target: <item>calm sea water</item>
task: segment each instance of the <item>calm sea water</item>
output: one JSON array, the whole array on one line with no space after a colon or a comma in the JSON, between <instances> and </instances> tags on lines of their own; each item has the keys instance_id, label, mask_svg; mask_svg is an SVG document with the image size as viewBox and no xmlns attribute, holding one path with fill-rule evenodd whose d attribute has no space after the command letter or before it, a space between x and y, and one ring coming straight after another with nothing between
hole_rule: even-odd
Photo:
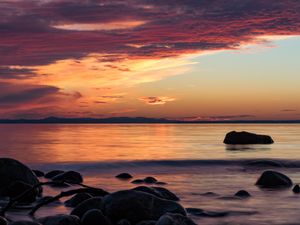
<instances>
[{"instance_id":1,"label":"calm sea water","mask_svg":"<svg viewBox=\"0 0 300 225\"><path fill-rule=\"evenodd\" d=\"M121 125L117 124L109 125L41 125L21 125L0 125L0 157L10 157L18 159L32 167L46 171L53 169L73 169L82 173L85 177L85 183L103 188L109 191L131 188L135 186L129 182L117 180L113 177L120 172L131 172L135 178L142 178L146 176L154 176L159 180L169 183L165 187L175 192L181 199L181 203L186 207L195 207L212 211L230 211L229 216L218 218L192 218L200 224L299 224L300 196L293 194L290 189L276 191L259 189L254 184L259 176L265 168L250 168L244 165L246 161L254 159L273 159L285 163L289 168L276 168L276 170L283 172L291 177L295 183L300 182L300 125L288 124L249 124L179 125L165 124ZM232 130L242 130L271 135L276 142L272 145L227 146L222 143L226 133ZM38 216L69 212L62 204L45 208L38 212ZM229 198L240 189L247 189L252 195L251 199L241 200ZM51 195L61 191L47 188L46 193ZM206 196L202 194L209 191L216 192L217 196ZM24 216L15 212L12 217Z\"/></svg>"}]
</instances>

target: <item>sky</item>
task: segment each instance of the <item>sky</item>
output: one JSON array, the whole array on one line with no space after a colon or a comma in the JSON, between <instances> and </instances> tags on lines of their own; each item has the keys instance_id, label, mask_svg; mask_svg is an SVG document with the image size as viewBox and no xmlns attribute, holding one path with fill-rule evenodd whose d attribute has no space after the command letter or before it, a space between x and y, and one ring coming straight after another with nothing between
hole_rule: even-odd
<instances>
[{"instance_id":1,"label":"sky","mask_svg":"<svg viewBox=\"0 0 300 225\"><path fill-rule=\"evenodd\" d=\"M133 117L137 116L189 120L231 120L300 119L300 62L300 0L294 0L159 0L0 0L0 118L41 118L53 116L62 117L92 117L97 118L126 116Z\"/></svg>"}]
</instances>

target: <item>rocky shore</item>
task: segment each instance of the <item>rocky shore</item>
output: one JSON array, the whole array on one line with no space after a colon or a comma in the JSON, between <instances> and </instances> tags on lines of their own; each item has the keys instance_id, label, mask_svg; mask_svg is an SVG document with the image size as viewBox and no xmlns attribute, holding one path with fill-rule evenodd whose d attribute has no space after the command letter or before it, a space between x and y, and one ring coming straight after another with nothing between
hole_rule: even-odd
<instances>
[{"instance_id":1,"label":"rocky shore","mask_svg":"<svg viewBox=\"0 0 300 225\"><path fill-rule=\"evenodd\" d=\"M84 178L79 172L73 171L54 170L46 173L38 170L32 170L27 166L17 160L6 158L0 158L0 177L1 181L0 186L1 208L0 225L114 225L192 225L196 224L189 216L217 218L227 216L232 212L224 211L208 211L198 208L184 208L180 203L180 199L176 194L165 188L167 184L152 177L146 177L143 179L135 179L130 173L123 173L116 175L114 179L118 179L138 185L132 189L118 191L110 193L98 187L91 187L84 184ZM293 184L292 180L285 175L274 170L266 170L258 178L256 184L259 188L278 189L292 188ZM66 199L63 204L72 209L69 214L40 217L35 216L37 211L46 206L63 198ZM32 220L28 221L15 221L14 218L6 217L10 210L19 210L31 216ZM252 198L251 194L246 190L237 190L235 194L229 198L243 199ZM55 187L55 190L63 189L54 196L43 196L43 188L46 186ZM263 161L250 162L247 166L252 166L256 165L263 166L270 166L270 161ZM300 193L300 188L296 184L291 191L295 193ZM64 190L65 186L69 189Z\"/></svg>"}]
</instances>

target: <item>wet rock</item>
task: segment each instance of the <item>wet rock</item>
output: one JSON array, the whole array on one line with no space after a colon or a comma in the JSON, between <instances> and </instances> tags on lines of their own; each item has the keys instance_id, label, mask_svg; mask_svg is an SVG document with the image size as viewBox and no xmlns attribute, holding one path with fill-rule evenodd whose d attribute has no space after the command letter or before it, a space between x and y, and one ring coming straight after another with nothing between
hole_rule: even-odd
<instances>
[{"instance_id":1,"label":"wet rock","mask_svg":"<svg viewBox=\"0 0 300 225\"><path fill-rule=\"evenodd\" d=\"M157 185L168 185L166 184L168 183L164 182L159 181L159 182L154 183Z\"/></svg>"},{"instance_id":2,"label":"wet rock","mask_svg":"<svg viewBox=\"0 0 300 225\"><path fill-rule=\"evenodd\" d=\"M81 174L75 171L68 171L57 175L53 177L52 178L53 181L65 182L75 184L81 183L83 182L83 178Z\"/></svg>"},{"instance_id":3,"label":"wet rock","mask_svg":"<svg viewBox=\"0 0 300 225\"><path fill-rule=\"evenodd\" d=\"M47 173L46 173L44 177L48 179L51 179L56 176L65 172L61 170L53 170L51 171Z\"/></svg>"},{"instance_id":4,"label":"wet rock","mask_svg":"<svg viewBox=\"0 0 300 225\"><path fill-rule=\"evenodd\" d=\"M159 219L156 224L157 225L196 225L196 223L194 222L189 218L180 214L178 214L166 213L166 214L159 218Z\"/></svg>"},{"instance_id":5,"label":"wet rock","mask_svg":"<svg viewBox=\"0 0 300 225\"><path fill-rule=\"evenodd\" d=\"M111 225L111 223L103 214L100 210L96 209L92 209L92 210L87 211L83 216L81 220L81 225L100 225L98 224L105 225Z\"/></svg>"},{"instance_id":6,"label":"wet rock","mask_svg":"<svg viewBox=\"0 0 300 225\"><path fill-rule=\"evenodd\" d=\"M80 221L78 217L77 216L69 215L56 215L54 216L50 216L42 218L38 220L41 224L46 225L80 225Z\"/></svg>"},{"instance_id":7,"label":"wet rock","mask_svg":"<svg viewBox=\"0 0 300 225\"><path fill-rule=\"evenodd\" d=\"M274 143L274 142L270 136L266 135L262 135L246 132L244 131L240 132L232 131L228 133L227 133L225 137L224 142L226 144L241 144L239 145L246 144L270 144Z\"/></svg>"},{"instance_id":8,"label":"wet rock","mask_svg":"<svg viewBox=\"0 0 300 225\"><path fill-rule=\"evenodd\" d=\"M235 192L235 196L242 198L246 198L251 197L250 193L245 190L239 190L236 194Z\"/></svg>"},{"instance_id":9,"label":"wet rock","mask_svg":"<svg viewBox=\"0 0 300 225\"><path fill-rule=\"evenodd\" d=\"M28 191L33 188L32 187L32 186L21 181L18 181L14 182L6 188L5 195L11 198L15 198L27 191ZM25 204L34 202L35 201L37 196L38 196L38 189L33 189L32 191L28 192L28 194L19 200L18 203L25 203Z\"/></svg>"},{"instance_id":10,"label":"wet rock","mask_svg":"<svg viewBox=\"0 0 300 225\"><path fill-rule=\"evenodd\" d=\"M247 166L262 167L284 167L282 163L272 160L253 160L255 161L247 162L246 164Z\"/></svg>"},{"instance_id":11,"label":"wet rock","mask_svg":"<svg viewBox=\"0 0 300 225\"><path fill-rule=\"evenodd\" d=\"M80 217L78 218L82 218L85 213L90 210L94 209L98 209L102 211L103 205L103 198L101 197L95 197L88 199L79 204L77 207L72 210L71 215L74 215Z\"/></svg>"},{"instance_id":12,"label":"wet rock","mask_svg":"<svg viewBox=\"0 0 300 225\"><path fill-rule=\"evenodd\" d=\"M124 219L122 219L116 223L118 224L116 225L131 225L131 224L128 220Z\"/></svg>"},{"instance_id":13,"label":"wet rock","mask_svg":"<svg viewBox=\"0 0 300 225\"><path fill-rule=\"evenodd\" d=\"M140 184L144 183L144 180L140 179L135 179L137 180L134 180L130 183L136 184Z\"/></svg>"},{"instance_id":14,"label":"wet rock","mask_svg":"<svg viewBox=\"0 0 300 225\"><path fill-rule=\"evenodd\" d=\"M11 225L43 225L41 223L30 221L20 220L22 221L16 221L9 224Z\"/></svg>"},{"instance_id":15,"label":"wet rock","mask_svg":"<svg viewBox=\"0 0 300 225\"><path fill-rule=\"evenodd\" d=\"M223 217L229 215L229 212L225 211L219 211L221 212L215 211L207 211L202 209L194 208L186 208L186 211L190 214L195 216L204 217Z\"/></svg>"},{"instance_id":16,"label":"wet rock","mask_svg":"<svg viewBox=\"0 0 300 225\"><path fill-rule=\"evenodd\" d=\"M176 201L179 201L179 198L173 193L165 188L159 187L154 187L140 186L132 189L133 190L140 191L148 193L164 199Z\"/></svg>"},{"instance_id":17,"label":"wet rock","mask_svg":"<svg viewBox=\"0 0 300 225\"><path fill-rule=\"evenodd\" d=\"M32 170L34 174L38 177L44 177L45 174L43 174L45 173L39 170Z\"/></svg>"},{"instance_id":18,"label":"wet rock","mask_svg":"<svg viewBox=\"0 0 300 225\"><path fill-rule=\"evenodd\" d=\"M7 191L7 187L11 185L17 181L23 182L27 184L32 186L38 184L39 182L38 178L35 176L31 169L30 170L27 166L16 160L8 158L0 158L0 175L1 179L0 186L0 196L5 197L5 192ZM42 188L38 188L37 190L37 194L39 194L42 192Z\"/></svg>"},{"instance_id":19,"label":"wet rock","mask_svg":"<svg viewBox=\"0 0 300 225\"><path fill-rule=\"evenodd\" d=\"M268 171L264 171L263 173L257 181L256 184L257 185L263 188L279 188L288 187L292 186L292 180L287 176L281 173L275 171L269 170Z\"/></svg>"},{"instance_id":20,"label":"wet rock","mask_svg":"<svg viewBox=\"0 0 300 225\"><path fill-rule=\"evenodd\" d=\"M298 184L294 186L292 190L293 192L297 194L300 193L300 186Z\"/></svg>"},{"instance_id":21,"label":"wet rock","mask_svg":"<svg viewBox=\"0 0 300 225\"><path fill-rule=\"evenodd\" d=\"M144 220L157 220L163 215L168 212L177 213L184 215L186 215L184 208L179 204L174 201L166 200L162 199L150 194L138 191L130 190L120 191L111 194L104 197L103 202L103 213L115 223L122 219L126 219L133 224L137 223Z\"/></svg>"},{"instance_id":22,"label":"wet rock","mask_svg":"<svg viewBox=\"0 0 300 225\"><path fill-rule=\"evenodd\" d=\"M145 220L147 221L142 221L136 224L137 225L156 225L156 221L152 220Z\"/></svg>"},{"instance_id":23,"label":"wet rock","mask_svg":"<svg viewBox=\"0 0 300 225\"><path fill-rule=\"evenodd\" d=\"M5 218L1 217L0 218L0 225L8 225L8 222Z\"/></svg>"},{"instance_id":24,"label":"wet rock","mask_svg":"<svg viewBox=\"0 0 300 225\"><path fill-rule=\"evenodd\" d=\"M77 206L84 201L93 197L93 196L87 193L79 193L75 195L68 200L64 202L65 206L70 207L75 207Z\"/></svg>"},{"instance_id":25,"label":"wet rock","mask_svg":"<svg viewBox=\"0 0 300 225\"><path fill-rule=\"evenodd\" d=\"M130 179L134 177L130 174L128 173L120 173L122 174L118 174L116 177L116 178L121 179Z\"/></svg>"},{"instance_id":26,"label":"wet rock","mask_svg":"<svg viewBox=\"0 0 300 225\"><path fill-rule=\"evenodd\" d=\"M153 184L157 182L157 179L153 177L146 177L145 179L144 177L144 182L147 184Z\"/></svg>"}]
</instances>

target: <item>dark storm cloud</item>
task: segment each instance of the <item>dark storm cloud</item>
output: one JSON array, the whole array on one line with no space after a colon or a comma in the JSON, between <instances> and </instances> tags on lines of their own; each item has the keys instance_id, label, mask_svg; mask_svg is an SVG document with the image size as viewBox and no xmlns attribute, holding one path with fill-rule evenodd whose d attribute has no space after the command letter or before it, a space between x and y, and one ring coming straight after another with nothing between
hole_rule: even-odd
<instances>
[{"instance_id":1,"label":"dark storm cloud","mask_svg":"<svg viewBox=\"0 0 300 225\"><path fill-rule=\"evenodd\" d=\"M243 43L253 41L255 37L263 35L300 35L300 2L296 0L233 0L229 1L217 0L163 0L159 1L149 0L126 0L122 1L116 0L109 1L91 0L79 1L71 0L51 1L25 0L23 1L8 1L0 2L0 65L4 66L15 65L37 65L48 64L57 60L71 58L77 59L91 53L111 54L115 56L110 59L122 59L122 54L129 58L137 58L150 57L155 58L175 56L186 53L200 52L206 50L216 50L237 48ZM140 26L121 29L103 30L71 30L57 29L57 26L67 24L103 24L127 21L145 21Z\"/></svg>"}]
</instances>

